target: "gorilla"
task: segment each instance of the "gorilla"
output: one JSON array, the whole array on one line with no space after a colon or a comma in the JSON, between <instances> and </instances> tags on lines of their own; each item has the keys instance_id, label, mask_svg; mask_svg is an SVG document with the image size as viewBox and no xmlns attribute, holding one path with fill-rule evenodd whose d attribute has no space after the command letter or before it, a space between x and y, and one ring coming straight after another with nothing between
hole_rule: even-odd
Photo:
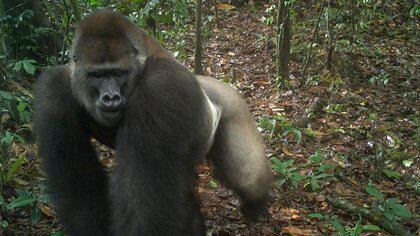
<instances>
[{"instance_id":1,"label":"gorilla","mask_svg":"<svg viewBox=\"0 0 420 236\"><path fill-rule=\"evenodd\" d=\"M76 30L71 50L71 61L63 66L56 66L44 71L37 81L35 89L35 130L39 153L46 176L47 187L59 218L69 235L205 235L206 230L195 191L196 177L195 166L205 158L212 162L218 179L238 195L241 201L241 211L246 217L255 220L265 211L268 193L272 180L271 172L264 154L264 148L254 121L244 100L237 91L226 84L209 77L193 75L154 40L121 14L108 10L101 10L91 14L81 21ZM116 154L116 164L109 173L101 166L91 142L92 138L114 149Z\"/></svg>"}]
</instances>

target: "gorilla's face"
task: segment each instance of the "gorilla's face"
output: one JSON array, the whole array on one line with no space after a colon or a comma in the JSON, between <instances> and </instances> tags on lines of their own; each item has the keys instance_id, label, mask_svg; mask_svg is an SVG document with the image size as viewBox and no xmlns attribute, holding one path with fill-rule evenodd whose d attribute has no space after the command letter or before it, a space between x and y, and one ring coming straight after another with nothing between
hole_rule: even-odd
<instances>
[{"instance_id":1,"label":"gorilla's face","mask_svg":"<svg viewBox=\"0 0 420 236\"><path fill-rule=\"evenodd\" d=\"M96 121L104 125L111 127L117 126L123 117L123 112L127 102L130 92L127 85L132 83L140 72L141 65L138 59L138 54L132 45L125 40L114 39L110 39L106 41L97 40L93 39L84 39L85 43L80 43L80 48L76 45L73 57L73 62L74 68L72 76L72 88L75 96L93 117Z\"/></svg>"}]
</instances>

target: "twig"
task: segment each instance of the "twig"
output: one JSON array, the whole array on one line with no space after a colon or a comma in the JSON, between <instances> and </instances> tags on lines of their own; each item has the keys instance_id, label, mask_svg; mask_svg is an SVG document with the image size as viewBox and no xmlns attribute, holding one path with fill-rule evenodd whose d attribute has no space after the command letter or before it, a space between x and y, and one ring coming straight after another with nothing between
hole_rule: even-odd
<instances>
[{"instance_id":1,"label":"twig","mask_svg":"<svg viewBox=\"0 0 420 236\"><path fill-rule=\"evenodd\" d=\"M63 0L63 2L66 13L67 18L66 27L64 34L62 45L62 51L61 60L61 64L65 63L64 62L65 54L66 45L65 43L67 36L68 32L71 19L71 18L66 1L67 0Z\"/></svg>"},{"instance_id":2,"label":"twig","mask_svg":"<svg viewBox=\"0 0 420 236\"><path fill-rule=\"evenodd\" d=\"M315 27L314 33L313 33L311 42L307 57L306 56L306 61L304 65L304 68L302 74L301 81L299 87L299 88L303 87L304 84L306 84L306 78L305 80L306 72L312 53L312 51L315 39L318 32L320 22L324 9L326 1L327 0L323 0L320 11Z\"/></svg>"}]
</instances>

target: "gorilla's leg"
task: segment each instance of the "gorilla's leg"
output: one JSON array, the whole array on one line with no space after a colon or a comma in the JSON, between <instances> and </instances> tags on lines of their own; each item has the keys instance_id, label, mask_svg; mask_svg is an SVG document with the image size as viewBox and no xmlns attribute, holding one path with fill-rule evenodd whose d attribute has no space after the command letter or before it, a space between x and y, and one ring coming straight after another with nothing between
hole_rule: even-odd
<instances>
[{"instance_id":1,"label":"gorilla's leg","mask_svg":"<svg viewBox=\"0 0 420 236\"><path fill-rule=\"evenodd\" d=\"M47 175L47 186L55 205L56 211L69 235L109 235L109 205L107 197L107 177L98 160L87 135L80 125L82 111L73 97L70 89L68 73L65 69L59 67L43 74L39 79L35 92L36 97L35 104L36 108L35 121L35 130L39 148L39 155L42 161L41 163Z\"/></svg>"},{"instance_id":2,"label":"gorilla's leg","mask_svg":"<svg viewBox=\"0 0 420 236\"><path fill-rule=\"evenodd\" d=\"M215 165L216 174L222 181L228 187L232 189L238 194L242 201L242 211L244 215L251 219L257 219L265 207L268 191L272 182L272 175L264 154L264 147L261 140L254 121L248 109L247 105L238 92L228 85L209 77L197 76L198 80L201 86L214 104L222 109L222 113L215 137L213 145L207 156Z\"/></svg>"}]
</instances>

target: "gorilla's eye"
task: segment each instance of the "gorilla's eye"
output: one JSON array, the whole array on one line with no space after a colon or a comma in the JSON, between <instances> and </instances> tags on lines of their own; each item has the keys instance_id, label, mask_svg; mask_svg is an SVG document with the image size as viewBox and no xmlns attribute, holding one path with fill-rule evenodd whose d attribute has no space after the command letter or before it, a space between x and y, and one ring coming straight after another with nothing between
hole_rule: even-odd
<instances>
[{"instance_id":1,"label":"gorilla's eye","mask_svg":"<svg viewBox=\"0 0 420 236\"><path fill-rule=\"evenodd\" d=\"M124 77L128 75L129 73L129 71L127 70L115 70L112 74L117 77Z\"/></svg>"},{"instance_id":2,"label":"gorilla's eye","mask_svg":"<svg viewBox=\"0 0 420 236\"><path fill-rule=\"evenodd\" d=\"M92 72L88 72L87 75L88 78L101 78L105 75L103 73L96 71L90 71Z\"/></svg>"},{"instance_id":3,"label":"gorilla's eye","mask_svg":"<svg viewBox=\"0 0 420 236\"><path fill-rule=\"evenodd\" d=\"M77 60L77 55L75 54L72 55L72 59L75 63Z\"/></svg>"}]
</instances>

